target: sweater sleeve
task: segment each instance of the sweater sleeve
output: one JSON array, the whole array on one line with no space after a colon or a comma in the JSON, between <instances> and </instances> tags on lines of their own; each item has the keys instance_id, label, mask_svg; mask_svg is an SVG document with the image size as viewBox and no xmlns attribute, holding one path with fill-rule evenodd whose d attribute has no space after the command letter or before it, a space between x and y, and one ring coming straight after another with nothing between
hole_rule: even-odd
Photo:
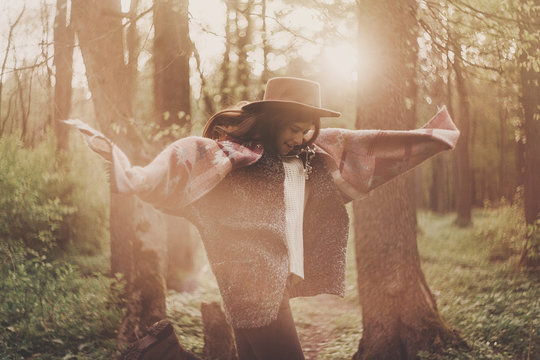
<instances>
[{"instance_id":1,"label":"sweater sleeve","mask_svg":"<svg viewBox=\"0 0 540 360\"><path fill-rule=\"evenodd\" d=\"M169 145L146 166L133 166L124 152L101 133L79 120L67 120L66 123L75 127L82 133L89 147L107 160L111 160L111 191L127 195L136 195L159 210L173 215L178 213L185 207L203 196L216 186L233 168L249 165L260 158L260 152L235 143L224 141L219 142L211 139L193 136L180 139ZM95 148L91 140L96 137L111 144L112 150L110 155L105 157L103 152Z\"/></svg>"},{"instance_id":2,"label":"sweater sleeve","mask_svg":"<svg viewBox=\"0 0 540 360\"><path fill-rule=\"evenodd\" d=\"M315 142L318 151L323 154L330 169L335 183L349 198L354 199L362 198L366 193L415 167L427 159L442 151L454 148L459 136L459 131L451 119L447 110L444 106L429 122L419 129L405 131L385 130L369 130L321 129L320 135Z\"/></svg>"}]
</instances>

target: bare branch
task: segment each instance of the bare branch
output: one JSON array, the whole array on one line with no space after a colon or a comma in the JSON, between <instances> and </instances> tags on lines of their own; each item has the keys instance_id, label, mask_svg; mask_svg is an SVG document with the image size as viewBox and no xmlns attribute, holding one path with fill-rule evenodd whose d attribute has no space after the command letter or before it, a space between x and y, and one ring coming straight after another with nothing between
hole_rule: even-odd
<instances>
[{"instance_id":1,"label":"bare branch","mask_svg":"<svg viewBox=\"0 0 540 360\"><path fill-rule=\"evenodd\" d=\"M120 17L128 19L128 22L122 26L124 26L128 25L132 22L135 22L140 19L140 18L153 11L154 7L153 5L149 7L149 8L134 16L134 12L130 10L129 12L119 12L108 9L106 9L102 10L102 14L105 15L111 16Z\"/></svg>"},{"instance_id":2,"label":"bare branch","mask_svg":"<svg viewBox=\"0 0 540 360\"><path fill-rule=\"evenodd\" d=\"M455 57L462 61L464 63L474 68L484 69L485 70L494 71L500 74L503 71L501 67L498 68L482 64L474 63L466 59L459 53L452 50L446 45L436 40L437 37L433 34L435 33L424 20L420 19L419 23L422 29L428 33L431 39L434 46L443 54L449 51L453 52ZM447 43L451 40L447 39L446 41Z\"/></svg>"},{"instance_id":3,"label":"bare branch","mask_svg":"<svg viewBox=\"0 0 540 360\"><path fill-rule=\"evenodd\" d=\"M465 8L469 10L468 14L469 13L473 13L480 14L487 18L494 19L501 21L509 22L517 24L523 24L535 26L540 26L540 23L530 22L525 22L521 20L517 19L510 18L498 15L498 14L486 12L476 8L469 4L463 1L459 0L449 0L449 2L457 8L461 10L462 12L466 13L468 12L462 9Z\"/></svg>"},{"instance_id":4,"label":"bare branch","mask_svg":"<svg viewBox=\"0 0 540 360\"><path fill-rule=\"evenodd\" d=\"M3 85L3 79L5 72L6 65L9 54L9 51L11 47L12 37L13 39L13 33L15 28L21 19L25 11L25 6L24 4L23 8L13 24L11 25L10 26L4 59L3 60L0 75L0 115L1 113Z\"/></svg>"}]
</instances>

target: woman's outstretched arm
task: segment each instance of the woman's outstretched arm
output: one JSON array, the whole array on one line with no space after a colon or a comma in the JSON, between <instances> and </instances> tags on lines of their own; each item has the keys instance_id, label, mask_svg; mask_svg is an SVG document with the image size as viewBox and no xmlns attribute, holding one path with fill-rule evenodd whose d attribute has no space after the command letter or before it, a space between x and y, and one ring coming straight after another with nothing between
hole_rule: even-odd
<instances>
[{"instance_id":1,"label":"woman's outstretched arm","mask_svg":"<svg viewBox=\"0 0 540 360\"><path fill-rule=\"evenodd\" d=\"M219 142L206 138L192 136L178 140L168 146L146 166L133 166L127 156L111 141L98 131L79 120L67 120L66 123L75 127L82 133L89 147L105 159L112 162L111 166L112 170L111 177L112 191L126 195L135 194L161 211L172 214L178 213L181 209L204 195L218 184L233 168L248 165L258 160L260 153L227 141Z\"/></svg>"},{"instance_id":2,"label":"woman's outstretched arm","mask_svg":"<svg viewBox=\"0 0 540 360\"><path fill-rule=\"evenodd\" d=\"M342 191L352 199L361 198L368 192L397 176L406 172L436 154L444 150L453 149L459 136L459 131L451 119L445 107L442 107L432 119L421 128L407 131L373 130L322 129L315 143L318 147L320 152L324 154L335 182Z\"/></svg>"}]
</instances>

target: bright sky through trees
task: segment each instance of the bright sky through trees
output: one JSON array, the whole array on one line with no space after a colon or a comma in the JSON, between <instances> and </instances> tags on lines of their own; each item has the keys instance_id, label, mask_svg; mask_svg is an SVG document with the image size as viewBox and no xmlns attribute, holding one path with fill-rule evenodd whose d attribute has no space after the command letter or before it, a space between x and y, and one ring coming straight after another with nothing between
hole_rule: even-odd
<instances>
[{"instance_id":1,"label":"bright sky through trees","mask_svg":"<svg viewBox=\"0 0 540 360\"><path fill-rule=\"evenodd\" d=\"M289 60L289 53L310 62L316 61L327 76L343 82L354 82L356 78L357 58L354 37L354 29L346 24L335 24L335 33L325 33L325 39L320 36L326 20L319 10L289 4L276 0L268 3L267 15L268 39L272 49L292 48L286 55L276 52L268 55L269 68L274 71L286 66ZM52 26L56 4L56 0L30 0L18 1L0 0L0 56L5 53L9 28L24 7L25 11L22 19L13 36L11 53L17 55L17 67L22 66L23 58L28 64L41 55L42 48L41 44L52 43ZM204 74L209 74L219 66L224 49L225 30L224 30L226 7L222 0L199 0L190 2L190 36L201 56L201 66ZM255 76L260 76L263 69L262 37L256 32L252 42L253 48L248 57ZM74 65L74 86L85 86L84 67L78 51L76 51ZM152 35L151 13L138 21L142 39L150 39ZM151 57L151 41L147 40L139 58L139 70ZM150 8L152 0L141 0L139 10ZM131 0L121 0L123 13L129 11ZM255 23L258 28L262 19L256 17L260 11L258 7L254 10ZM13 68L14 60L12 54L8 59L7 68ZM43 29L47 21L49 25L49 34L44 34ZM197 87L198 74L193 74L194 87ZM47 17L41 12L45 5ZM52 45L49 51L52 57ZM194 88L194 95L199 92Z\"/></svg>"}]
</instances>

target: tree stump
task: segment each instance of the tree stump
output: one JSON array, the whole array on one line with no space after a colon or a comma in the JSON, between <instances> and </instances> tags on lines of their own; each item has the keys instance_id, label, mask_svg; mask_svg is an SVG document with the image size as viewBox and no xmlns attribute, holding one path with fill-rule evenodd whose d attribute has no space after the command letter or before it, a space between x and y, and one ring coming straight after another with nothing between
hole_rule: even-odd
<instances>
[{"instance_id":1,"label":"tree stump","mask_svg":"<svg viewBox=\"0 0 540 360\"><path fill-rule=\"evenodd\" d=\"M204 344L203 353L206 360L237 360L237 356L232 329L228 323L220 304L216 302L210 303L201 303L201 311L203 324L204 340Z\"/></svg>"}]
</instances>

